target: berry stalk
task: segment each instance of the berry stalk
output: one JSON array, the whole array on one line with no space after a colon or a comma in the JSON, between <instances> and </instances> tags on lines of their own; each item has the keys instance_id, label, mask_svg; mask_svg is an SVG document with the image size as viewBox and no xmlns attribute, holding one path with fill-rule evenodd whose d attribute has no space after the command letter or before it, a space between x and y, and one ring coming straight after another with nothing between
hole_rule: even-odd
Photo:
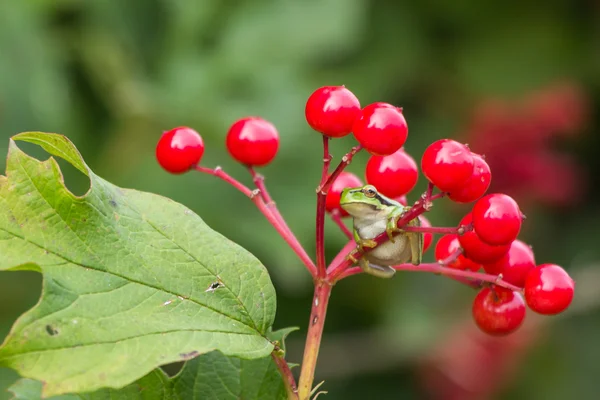
<instances>
[{"instance_id":1,"label":"berry stalk","mask_svg":"<svg viewBox=\"0 0 600 400\"><path fill-rule=\"evenodd\" d=\"M494 275L470 271L465 271L453 268L443 266L437 263L429 263L421 264L416 266L409 263L392 266L395 270L400 271L427 272L438 274L450 277L468 278L473 280L475 282L486 282L515 291L521 292L523 289L507 282L501 279L501 275ZM336 281L362 272L361 267L354 267L346 270L342 273Z\"/></svg>"},{"instance_id":2,"label":"berry stalk","mask_svg":"<svg viewBox=\"0 0 600 400\"><path fill-rule=\"evenodd\" d=\"M329 137L322 135L323 145L323 166L320 184L317 190L316 224L316 251L317 273L319 277L324 277L326 273L326 265L324 247L324 223L326 199L327 191L323 191L323 188L327 181L329 176L329 167L332 157L329 152Z\"/></svg>"},{"instance_id":3,"label":"berry stalk","mask_svg":"<svg viewBox=\"0 0 600 400\"><path fill-rule=\"evenodd\" d=\"M455 234L460 235L466 232L472 231L472 226L448 227L424 227L406 226L401 229L406 232L419 232L423 233L444 234Z\"/></svg>"},{"instance_id":4,"label":"berry stalk","mask_svg":"<svg viewBox=\"0 0 600 400\"><path fill-rule=\"evenodd\" d=\"M196 171L214 176L226 182L252 200L259 210L285 241L296 254L312 275L315 276L316 272L316 267L314 263L295 237L290 231L280 224L277 218L263 200L260 189L252 191L247 187L226 173L219 166L213 169L200 166L194 166Z\"/></svg>"},{"instance_id":5,"label":"berry stalk","mask_svg":"<svg viewBox=\"0 0 600 400\"><path fill-rule=\"evenodd\" d=\"M264 176L256 172L252 166L249 166L248 169L258 190L260 191L260 195L267 208L268 208L275 217L279 223L286 231L290 238L295 241L298 247L302 247L296 237L287 224L287 223L279 211L274 200L271 197L266 187L265 180Z\"/></svg>"}]
</instances>

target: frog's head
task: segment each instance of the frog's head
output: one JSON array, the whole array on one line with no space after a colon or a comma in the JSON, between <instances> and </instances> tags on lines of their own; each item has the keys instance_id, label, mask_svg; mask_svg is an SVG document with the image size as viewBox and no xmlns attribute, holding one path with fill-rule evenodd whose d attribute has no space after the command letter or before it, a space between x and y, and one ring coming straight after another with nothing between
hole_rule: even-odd
<instances>
[{"instance_id":1,"label":"frog's head","mask_svg":"<svg viewBox=\"0 0 600 400\"><path fill-rule=\"evenodd\" d=\"M371 214L376 213L381 210L390 205L388 201L380 195L378 193L376 188L370 184L365 186L356 188L346 188L342 191L340 201L340 206L347 212L354 217L365 217Z\"/></svg>"}]
</instances>

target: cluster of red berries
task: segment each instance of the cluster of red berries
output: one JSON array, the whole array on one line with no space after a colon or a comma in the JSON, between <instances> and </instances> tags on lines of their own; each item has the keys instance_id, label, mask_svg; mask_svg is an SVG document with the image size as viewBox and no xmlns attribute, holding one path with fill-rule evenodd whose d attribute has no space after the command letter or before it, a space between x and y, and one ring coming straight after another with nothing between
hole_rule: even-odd
<instances>
[{"instance_id":1,"label":"cluster of red berries","mask_svg":"<svg viewBox=\"0 0 600 400\"><path fill-rule=\"evenodd\" d=\"M525 303L534 311L543 314L555 314L567 309L573 297L575 283L562 268L553 264L536 265L531 248L517 239L523 218L518 205L510 196L497 193L484 196L490 186L491 178L490 168L483 157L472 152L466 145L450 139L441 139L428 146L421 159L421 170L430 183L457 203L475 203L472 211L463 218L457 230L458 234L445 235L436 243L435 256L440 263L452 268L475 271L483 269L486 273L496 275L505 282L523 289L523 293L492 284L485 286L477 295L473 304L473 315L477 324L483 331L493 334L505 334L513 331L521 325L525 316ZM309 98L305 108L306 120L313 129L330 138L339 138L352 133L361 146L371 154L365 173L366 181L376 187L381 193L406 205L406 194L414 188L418 179L417 162L402 149L408 137L408 128L402 109L387 103L377 102L361 108L359 101L351 91L342 86L328 86L317 89ZM232 157L241 163L250 166L261 166L273 161L279 146L279 135L272 123L257 117L248 117L235 122L227 132L226 145ZM187 127L179 127L164 133L157 146L156 155L161 167L172 173L183 173L197 166L204 152L203 140L198 133ZM340 205L340 198L343 188L363 186L362 180L350 172L342 172L333 183L326 196L326 210L339 212L343 217L347 215ZM432 242L432 233L425 233L424 250L428 249ZM432 227L427 219L421 215L422 227Z\"/></svg>"}]
</instances>

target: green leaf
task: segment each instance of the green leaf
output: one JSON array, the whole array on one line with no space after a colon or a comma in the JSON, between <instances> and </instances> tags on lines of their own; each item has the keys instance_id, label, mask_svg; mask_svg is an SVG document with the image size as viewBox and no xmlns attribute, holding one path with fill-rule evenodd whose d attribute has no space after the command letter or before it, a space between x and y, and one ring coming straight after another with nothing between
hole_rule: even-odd
<instances>
[{"instance_id":1,"label":"green leaf","mask_svg":"<svg viewBox=\"0 0 600 400\"><path fill-rule=\"evenodd\" d=\"M174 379L174 391L180 399L225 400L248 399L273 400L287 399L286 390L281 376L275 364L270 357L252 360L245 360L237 358L227 357L218 352L212 352L187 362L184 368ZM275 332L269 337L282 343L287 335L298 328L287 328Z\"/></svg>"},{"instance_id":2,"label":"green leaf","mask_svg":"<svg viewBox=\"0 0 600 400\"><path fill-rule=\"evenodd\" d=\"M211 399L220 400L233 399L284 400L287 396L281 375L270 357L250 360L228 357L217 351L200 356L188 362L177 376L169 380L159 368L139 380L121 389L103 389L87 394L72 394L53 397L50 400L76 400L80 399L91 400L130 400ZM29 379L21 379L9 389L15 395L14 400L36 400L41 399L42 383ZM283 343L288 334L298 328L287 328L268 334L271 340Z\"/></svg>"},{"instance_id":3,"label":"green leaf","mask_svg":"<svg viewBox=\"0 0 600 400\"><path fill-rule=\"evenodd\" d=\"M120 389L101 389L92 393L86 394L72 394L53 396L51 400L77 400L81 399L88 400L166 400L175 399L172 394L171 385L171 380L159 369L157 369L135 382ZM42 383L31 379L21 379L8 389L14 396L12 400L37 400L41 399L42 387Z\"/></svg>"},{"instance_id":4,"label":"green leaf","mask_svg":"<svg viewBox=\"0 0 600 400\"><path fill-rule=\"evenodd\" d=\"M24 153L10 140L6 177L0 175L0 270L31 269L44 274L43 294L37 306L19 318L0 349L0 364L17 370L22 376L45 382L43 396L91 391L104 387L121 388L147 374L159 365L192 358L217 349L226 355L250 359L266 357L274 347L265 336L275 316L275 292L266 270L256 258L242 248L211 229L196 215L186 207L161 196L117 187L97 176L88 168L72 143L60 134L24 133L13 138L39 144L52 154L63 157L90 178L90 190L82 197L73 196L64 185L59 166L53 158L40 162Z\"/></svg>"}]
</instances>

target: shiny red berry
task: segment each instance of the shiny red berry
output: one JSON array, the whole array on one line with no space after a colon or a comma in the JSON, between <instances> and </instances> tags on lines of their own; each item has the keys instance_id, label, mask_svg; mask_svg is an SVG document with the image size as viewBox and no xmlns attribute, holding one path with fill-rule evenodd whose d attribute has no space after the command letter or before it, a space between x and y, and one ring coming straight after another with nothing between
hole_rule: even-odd
<instances>
[{"instance_id":1,"label":"shiny red berry","mask_svg":"<svg viewBox=\"0 0 600 400\"><path fill-rule=\"evenodd\" d=\"M482 198L475 203L472 211L474 228L481 240L491 245L504 245L509 244L517 238L521 228L522 218L522 214L515 200L509 196L504 194L491 194Z\"/></svg>"},{"instance_id":2,"label":"shiny red berry","mask_svg":"<svg viewBox=\"0 0 600 400\"><path fill-rule=\"evenodd\" d=\"M406 206L408 203L407 197L404 195L396 197L393 198L393 199L403 205Z\"/></svg>"},{"instance_id":3,"label":"shiny red berry","mask_svg":"<svg viewBox=\"0 0 600 400\"><path fill-rule=\"evenodd\" d=\"M474 201L483 196L490 186L491 180L491 171L489 166L485 160L479 155L472 153L473 163L474 163L473 172L470 178L460 187L450 192L448 196L451 200L460 203L469 203Z\"/></svg>"},{"instance_id":4,"label":"shiny red berry","mask_svg":"<svg viewBox=\"0 0 600 400\"><path fill-rule=\"evenodd\" d=\"M436 261L441 262L457 252L457 251L461 249L460 244L458 240L458 236L453 234L449 234L441 237L436 244L434 253ZM459 254L455 260L446 264L446 266L457 269L464 270L478 271L481 266L473 261L467 258L463 254Z\"/></svg>"},{"instance_id":5,"label":"shiny red berry","mask_svg":"<svg viewBox=\"0 0 600 400\"><path fill-rule=\"evenodd\" d=\"M226 146L229 152L234 159L243 164L253 166L262 166L271 162L277 153L279 146L279 136L278 132L273 124L259 117L246 117L235 122L230 128L227 134L226 142Z\"/></svg>"},{"instance_id":6,"label":"shiny red berry","mask_svg":"<svg viewBox=\"0 0 600 400\"><path fill-rule=\"evenodd\" d=\"M524 290L525 298L529 307L534 311L541 314L550 315L559 313L563 311L569 306L572 301L574 294L575 283L565 270L559 266L554 264L543 264L534 268L529 271L525 280Z\"/></svg>"},{"instance_id":7,"label":"shiny red berry","mask_svg":"<svg viewBox=\"0 0 600 400\"><path fill-rule=\"evenodd\" d=\"M459 242L464 251L466 257L475 262L480 264L493 262L503 257L510 250L510 244L498 246L489 245L481 240L475 231L470 231L458 236ZM460 222L460 226L469 226L472 222L472 214L468 213Z\"/></svg>"},{"instance_id":8,"label":"shiny red berry","mask_svg":"<svg viewBox=\"0 0 600 400\"><path fill-rule=\"evenodd\" d=\"M405 194L411 191L417 183L418 177L418 172L417 165L413 158L401 149L388 156L372 156L367 163L365 175L367 183L375 186L379 192L389 197L397 197Z\"/></svg>"},{"instance_id":9,"label":"shiny red berry","mask_svg":"<svg viewBox=\"0 0 600 400\"><path fill-rule=\"evenodd\" d=\"M360 112L360 103L356 96L349 90L342 86L326 86L320 88L313 92L307 101L305 109L305 116L308 123L313 129L327 136L335 138L342 137L350 133L353 125Z\"/></svg>"},{"instance_id":10,"label":"shiny red berry","mask_svg":"<svg viewBox=\"0 0 600 400\"><path fill-rule=\"evenodd\" d=\"M408 134L408 129L407 124L401 109L387 103L377 102L364 107L354 123L352 130L357 141L370 153L374 155L384 156L392 154L401 148L406 141Z\"/></svg>"},{"instance_id":11,"label":"shiny red berry","mask_svg":"<svg viewBox=\"0 0 600 400\"><path fill-rule=\"evenodd\" d=\"M433 234L431 233L424 233L423 236L424 241L423 246L423 252L427 251L431 245L433 240ZM421 224L422 227L430 227L432 226L430 222L425 216L421 215L419 217Z\"/></svg>"},{"instance_id":12,"label":"shiny red berry","mask_svg":"<svg viewBox=\"0 0 600 400\"><path fill-rule=\"evenodd\" d=\"M477 326L483 331L491 335L505 335L515 331L523 322L526 314L525 303L521 294L508 289L496 286L492 288L486 287L482 289L477 295L474 300L472 308L472 313Z\"/></svg>"},{"instance_id":13,"label":"shiny red berry","mask_svg":"<svg viewBox=\"0 0 600 400\"><path fill-rule=\"evenodd\" d=\"M421 162L421 168L427 179L442 191L446 192L450 192L461 188L473 174L474 166L474 162L472 154L468 147L460 143L450 139L441 139L429 145L423 154Z\"/></svg>"},{"instance_id":14,"label":"shiny red berry","mask_svg":"<svg viewBox=\"0 0 600 400\"><path fill-rule=\"evenodd\" d=\"M362 182L356 175L348 172L342 172L333 183L328 192L326 198L326 210L330 212L336 209L340 210L340 215L345 216L349 214L340 207L340 203L341 193L345 188L349 187L351 188L364 186Z\"/></svg>"},{"instance_id":15,"label":"shiny red berry","mask_svg":"<svg viewBox=\"0 0 600 400\"><path fill-rule=\"evenodd\" d=\"M204 152L204 145L201 136L193 129L186 127L180 127L164 132L158 142L156 149L156 158L162 168L171 173L176 174L180 174L186 172L199 163Z\"/></svg>"},{"instance_id":16,"label":"shiny red berry","mask_svg":"<svg viewBox=\"0 0 600 400\"><path fill-rule=\"evenodd\" d=\"M510 246L508 253L498 260L492 263L484 264L484 269L487 273L497 275L502 274L503 280L514 285L522 288L525 284L526 277L529 271L535 267L535 260L533 250L525 243L519 240L515 240Z\"/></svg>"}]
</instances>

